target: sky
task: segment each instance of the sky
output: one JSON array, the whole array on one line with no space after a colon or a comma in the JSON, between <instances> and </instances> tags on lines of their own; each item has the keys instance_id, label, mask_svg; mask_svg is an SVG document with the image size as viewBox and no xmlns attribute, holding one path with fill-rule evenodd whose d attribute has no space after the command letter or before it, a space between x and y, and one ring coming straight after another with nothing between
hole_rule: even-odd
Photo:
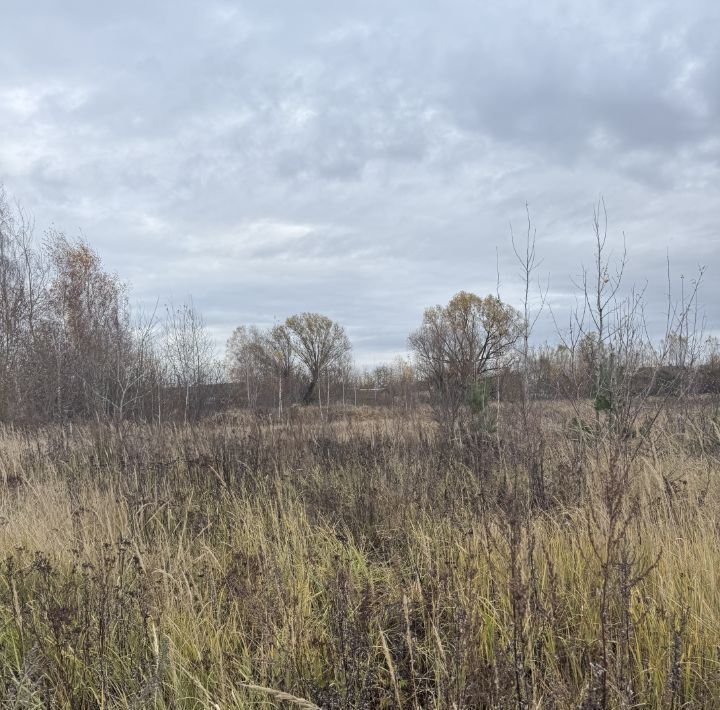
<instances>
[{"instance_id":1,"label":"sky","mask_svg":"<svg viewBox=\"0 0 720 710\"><path fill-rule=\"evenodd\" d=\"M445 302L460 289L493 294L521 306L522 286L509 235L525 238L527 204L536 234L541 287L533 284L533 302L546 290L548 306L537 323L535 339L552 341L573 306L582 269L592 262L594 204L604 198L608 216L608 245L616 257L627 248L626 283L645 288L651 322L658 322L667 297L667 261L675 283L690 282L703 265L702 313L708 332L720 330L720 8L717 0L530 1L426 0L249 0L245 2L37 0L29 4L0 0L3 41L0 45L0 182L34 217L39 238L50 226L87 239L110 268L131 284L134 303L178 303L192 295L220 347L237 324L269 325L302 310L322 312L346 326L358 360L371 365L403 353L427 306Z\"/></svg>"}]
</instances>

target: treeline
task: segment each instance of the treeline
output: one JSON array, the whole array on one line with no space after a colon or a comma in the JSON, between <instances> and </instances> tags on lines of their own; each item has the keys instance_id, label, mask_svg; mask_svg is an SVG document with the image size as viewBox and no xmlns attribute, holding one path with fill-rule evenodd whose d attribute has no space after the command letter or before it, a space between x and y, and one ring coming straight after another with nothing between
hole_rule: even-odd
<instances>
[{"instance_id":1,"label":"treeline","mask_svg":"<svg viewBox=\"0 0 720 710\"><path fill-rule=\"evenodd\" d=\"M97 253L81 239L70 239L58 231L48 231L41 241L33 238L33 222L22 209L10 205L4 193L0 192L0 420L8 422L39 422L97 418L118 420L135 418L147 420L167 416L196 416L203 410L199 387L217 381L220 376L213 345L193 304L165 308L162 319L156 313L132 313L129 303L127 286L117 276L106 271Z\"/></svg>"},{"instance_id":2,"label":"treeline","mask_svg":"<svg viewBox=\"0 0 720 710\"><path fill-rule=\"evenodd\" d=\"M720 392L720 344L716 338L704 336L699 304L699 290L705 269L700 268L694 280L683 281L679 296L674 296L669 272L664 334L660 337L651 334L646 318L651 306L643 300L643 292L623 285L627 254L612 259L607 246L607 218L602 200L593 213L594 244L591 270L583 268L577 303L566 328L557 328L558 343L537 348L530 345L535 324L546 306L547 291L531 295L538 265L534 232L529 217L525 244L512 243L524 280L524 298L519 310L495 297L459 291L448 303L426 309L419 327L407 337L412 357L362 374L353 368L345 350L310 367L309 354L319 352L323 338L305 328L299 330L297 316L269 330L240 326L227 346L227 371L232 382L243 383L247 407L283 409L283 391L294 402L305 382L310 382L302 398L309 405L315 392L318 405L347 402L348 386L357 402L357 391L372 393L372 402L412 407L420 403L431 404L437 419L453 439L459 431L486 421L484 413L491 398L522 403L523 418L528 419L531 401L562 398L575 403L590 400L596 413L615 423L640 410L647 399ZM306 314L299 319L321 320L321 316ZM328 320L324 332L330 333Z\"/></svg>"},{"instance_id":3,"label":"treeline","mask_svg":"<svg viewBox=\"0 0 720 710\"><path fill-rule=\"evenodd\" d=\"M463 315L463 326L448 327L449 338L444 343L437 322L411 334L409 341L412 357L398 357L394 361L371 368L356 367L348 356L323 367L315 385L313 403L320 408L341 405L381 405L408 409L451 399L454 392L456 408L470 406L473 395L480 385L488 398L514 402L524 398L523 388L527 386L527 394L532 400L592 399L596 394L596 369L601 350L595 332L589 332L572 344L543 345L529 348L527 361L523 363L519 334L522 330L522 320L515 313L513 327L498 334L482 315L485 299L463 292L450 302L450 307L460 299L469 299L477 305L476 313ZM261 411L278 410L304 400L309 404L307 371L295 357L290 334L283 324L266 330L255 326L239 326L228 341L226 351L226 384L212 387L214 405L222 408L240 405ZM659 344L664 353L648 348L639 348L629 372L632 391L661 396L691 392L695 394L720 394L720 341L711 335L692 345L695 351L683 353L684 338L673 336ZM288 345L282 365L278 366L276 343L278 337ZM489 340L484 350L479 340L473 343L473 330ZM514 309L498 302L511 315ZM429 311L435 315L444 308L436 307ZM451 342L457 343L457 352L452 353Z\"/></svg>"},{"instance_id":4,"label":"treeline","mask_svg":"<svg viewBox=\"0 0 720 710\"><path fill-rule=\"evenodd\" d=\"M343 328L320 314L305 313L290 317L285 323L267 331L250 328L237 330L228 346L229 355L223 363L201 315L191 300L178 306L166 305L145 313L131 310L127 286L117 275L106 271L98 254L83 239L70 239L54 229L35 239L32 219L0 190L0 422L61 422L84 419L162 421L168 419L192 421L221 407L234 406L258 408L311 402L328 396L328 381L350 385L350 343Z\"/></svg>"},{"instance_id":5,"label":"treeline","mask_svg":"<svg viewBox=\"0 0 720 710\"><path fill-rule=\"evenodd\" d=\"M666 392L691 378L696 392L718 391L720 380L720 347L715 339L700 340L697 329L689 327L695 294L668 314L668 329L659 348L641 336L637 303L631 313L613 299L614 310L599 313L599 321L586 323L578 318L558 345L532 349L528 343L532 328L527 299L522 312L494 297L460 292L447 305L429 308L408 341L413 357L365 371L353 365L350 342L343 326L318 313L300 313L273 327L239 326L228 341L223 362L218 358L216 346L192 301L143 313L131 310L127 285L104 268L99 255L85 242L51 230L40 240L34 238L32 220L0 191L0 420L7 422L42 422L80 419L193 420L221 408L240 407L280 413L300 403L327 409L336 405L372 404L411 407L429 403L451 428L473 403L492 397L541 399L577 397L612 398L607 378L618 378L651 394Z\"/></svg>"}]
</instances>

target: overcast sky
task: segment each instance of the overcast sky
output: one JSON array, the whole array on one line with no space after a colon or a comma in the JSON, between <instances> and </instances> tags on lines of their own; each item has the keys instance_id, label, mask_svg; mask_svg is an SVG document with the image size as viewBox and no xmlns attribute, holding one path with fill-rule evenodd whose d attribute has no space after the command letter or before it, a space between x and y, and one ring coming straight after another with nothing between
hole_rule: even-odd
<instances>
[{"instance_id":1,"label":"overcast sky","mask_svg":"<svg viewBox=\"0 0 720 710\"><path fill-rule=\"evenodd\" d=\"M630 279L645 284L653 307L663 308L668 253L676 276L693 277L698 265L708 266L702 293L709 330L720 328L720 4L717 0L566 2L375 0L201 2L38 0L0 3L0 183L34 215L40 235L50 224L72 235L82 232L110 267L132 283L134 301L181 301L191 293L220 343L240 323L269 324L297 311L322 311L346 325L360 360L370 364L405 350L407 332L418 325L424 307L446 300L460 289L495 293L499 265L501 297L518 306L520 290L509 238L509 224L521 235L529 203L553 310L560 315L572 300L572 280L591 259L593 205L602 194L608 208L610 240L617 251L626 233ZM553 322L547 316L539 323L538 338L552 338Z\"/></svg>"}]
</instances>

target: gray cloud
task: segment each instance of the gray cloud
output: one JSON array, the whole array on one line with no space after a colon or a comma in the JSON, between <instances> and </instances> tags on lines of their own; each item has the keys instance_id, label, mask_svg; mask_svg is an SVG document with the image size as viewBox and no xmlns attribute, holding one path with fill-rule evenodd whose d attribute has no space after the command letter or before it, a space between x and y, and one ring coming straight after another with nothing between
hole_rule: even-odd
<instances>
[{"instance_id":1,"label":"gray cloud","mask_svg":"<svg viewBox=\"0 0 720 710\"><path fill-rule=\"evenodd\" d=\"M504 3L449 2L347 3L314 0L303 3L124 3L113 7L77 0L58 5L47 0L5 10L0 60L0 181L34 212L38 225L54 224L72 233L82 229L111 267L131 280L138 300L179 299L191 292L222 340L237 322L271 322L299 309L323 310L348 325L360 357L367 361L401 351L423 308L460 290L495 291L498 265L503 296L512 301L520 295L508 238L510 221L520 230L529 201L557 310L566 307L573 277L590 258L592 205L603 193L610 212L612 242L617 250L626 232L630 280L649 283L648 298L662 306L667 252L678 274L691 274L699 262L709 267L704 292L709 327L720 328L720 238L720 42L717 37L720 8L711 0L672 2ZM550 337L553 325L547 320L538 332Z\"/></svg>"}]
</instances>

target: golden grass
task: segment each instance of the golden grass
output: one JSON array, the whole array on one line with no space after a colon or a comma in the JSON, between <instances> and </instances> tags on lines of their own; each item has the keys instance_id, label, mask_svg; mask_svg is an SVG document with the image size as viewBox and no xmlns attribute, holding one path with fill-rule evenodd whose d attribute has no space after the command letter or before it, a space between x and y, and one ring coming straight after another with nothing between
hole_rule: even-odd
<instances>
[{"instance_id":1,"label":"golden grass","mask_svg":"<svg viewBox=\"0 0 720 710\"><path fill-rule=\"evenodd\" d=\"M619 547L630 556L607 573L594 550L609 533L596 459L585 454L578 494L571 494L566 472L579 451L563 424L569 414L558 408L548 417L545 471L551 498L543 508L512 512L504 502L503 479L510 482L519 464L485 446L473 460L458 451L440 451L427 422L387 416L331 423L301 421L279 427L241 419L192 427L3 431L0 444L0 557L0 659L3 706L222 708L269 707L518 707L518 696L530 708L598 707L596 670L601 658L601 591L609 575L613 592L606 607L607 707L720 707L720 544L720 437L713 440L713 411L703 407L682 430L671 416L633 466L630 499L638 502ZM645 574L623 588L624 563Z\"/></svg>"}]
</instances>

